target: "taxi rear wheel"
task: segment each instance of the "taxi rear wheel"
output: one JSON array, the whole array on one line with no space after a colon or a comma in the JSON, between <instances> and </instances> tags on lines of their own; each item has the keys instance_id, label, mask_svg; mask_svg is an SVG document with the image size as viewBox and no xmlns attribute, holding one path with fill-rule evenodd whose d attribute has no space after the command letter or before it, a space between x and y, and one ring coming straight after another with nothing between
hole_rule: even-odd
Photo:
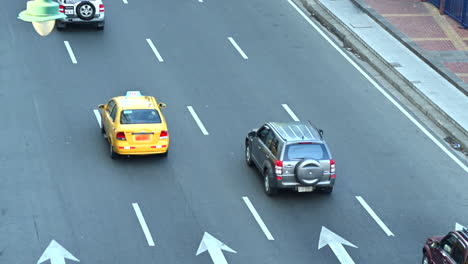
<instances>
[{"instance_id":1,"label":"taxi rear wheel","mask_svg":"<svg viewBox=\"0 0 468 264\"><path fill-rule=\"evenodd\" d=\"M112 145L110 142L109 146L110 144L110 156L112 159L116 159L118 156L118 155L114 150Z\"/></svg>"},{"instance_id":2,"label":"taxi rear wheel","mask_svg":"<svg viewBox=\"0 0 468 264\"><path fill-rule=\"evenodd\" d=\"M167 152L161 154L162 157L167 157L168 155L169 150L165 151Z\"/></svg>"}]
</instances>

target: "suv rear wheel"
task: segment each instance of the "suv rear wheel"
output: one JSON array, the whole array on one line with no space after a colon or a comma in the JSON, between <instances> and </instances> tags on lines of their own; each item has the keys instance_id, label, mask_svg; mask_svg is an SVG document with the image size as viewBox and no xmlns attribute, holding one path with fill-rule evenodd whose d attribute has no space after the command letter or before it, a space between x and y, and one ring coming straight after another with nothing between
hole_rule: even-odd
<instances>
[{"instance_id":1,"label":"suv rear wheel","mask_svg":"<svg viewBox=\"0 0 468 264\"><path fill-rule=\"evenodd\" d=\"M271 196L277 193L277 189L276 188L272 186L272 182L273 176L270 170L269 169L265 171L264 176L264 189L265 193L269 196Z\"/></svg>"}]
</instances>

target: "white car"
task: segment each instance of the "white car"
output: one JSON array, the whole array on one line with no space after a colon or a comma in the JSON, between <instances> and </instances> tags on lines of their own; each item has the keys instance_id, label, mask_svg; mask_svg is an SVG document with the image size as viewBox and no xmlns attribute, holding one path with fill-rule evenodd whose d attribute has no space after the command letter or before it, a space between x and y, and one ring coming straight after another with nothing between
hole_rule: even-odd
<instances>
[{"instance_id":1,"label":"white car","mask_svg":"<svg viewBox=\"0 0 468 264\"><path fill-rule=\"evenodd\" d=\"M100 30L104 29L105 20L104 3L100 0L57 0L59 4L59 8L60 12L66 15L67 17L63 19L58 19L56 23L58 30L62 30L69 24L94 24Z\"/></svg>"}]
</instances>

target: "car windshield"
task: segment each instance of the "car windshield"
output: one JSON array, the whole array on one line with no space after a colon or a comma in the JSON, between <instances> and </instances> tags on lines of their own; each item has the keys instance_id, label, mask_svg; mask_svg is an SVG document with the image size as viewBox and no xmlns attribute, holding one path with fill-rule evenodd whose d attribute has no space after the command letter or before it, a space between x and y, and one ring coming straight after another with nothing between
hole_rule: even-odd
<instances>
[{"instance_id":1,"label":"car windshield","mask_svg":"<svg viewBox=\"0 0 468 264\"><path fill-rule=\"evenodd\" d=\"M161 123L161 119L158 111L153 109L138 109L136 110L124 110L121 112L120 123L123 124L142 124L157 123Z\"/></svg>"},{"instance_id":2,"label":"car windshield","mask_svg":"<svg viewBox=\"0 0 468 264\"><path fill-rule=\"evenodd\" d=\"M329 159L329 156L325 146L322 144L310 143L306 143L308 144L296 144L288 145L286 149L285 155L285 159L288 160L296 160L306 158L310 158L318 160L324 160Z\"/></svg>"}]
</instances>

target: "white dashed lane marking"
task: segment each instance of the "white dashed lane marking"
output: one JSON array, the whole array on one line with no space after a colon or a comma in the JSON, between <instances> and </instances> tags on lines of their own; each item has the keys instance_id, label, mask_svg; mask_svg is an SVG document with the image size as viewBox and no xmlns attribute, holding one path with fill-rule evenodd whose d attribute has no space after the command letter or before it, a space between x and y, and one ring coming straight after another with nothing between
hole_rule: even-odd
<instances>
[{"instance_id":1,"label":"white dashed lane marking","mask_svg":"<svg viewBox=\"0 0 468 264\"><path fill-rule=\"evenodd\" d=\"M102 128L102 125L101 116L98 109L94 109L93 111L98 123L100 128Z\"/></svg>"},{"instance_id":2,"label":"white dashed lane marking","mask_svg":"<svg viewBox=\"0 0 468 264\"><path fill-rule=\"evenodd\" d=\"M194 119L204 135L209 135L209 134L205 127L198 116L194 110L192 106L187 106L188 109Z\"/></svg>"},{"instance_id":3,"label":"white dashed lane marking","mask_svg":"<svg viewBox=\"0 0 468 264\"><path fill-rule=\"evenodd\" d=\"M142 213L138 204L139 203L132 203L135 213L138 219L145 236L147 240L149 246L155 246L155 244L152 237L148 227Z\"/></svg>"},{"instance_id":4,"label":"white dashed lane marking","mask_svg":"<svg viewBox=\"0 0 468 264\"><path fill-rule=\"evenodd\" d=\"M394 236L394 235L390 230L377 215L373 210L361 196L356 196L356 198L364 208L371 216L384 231L387 235L388 236Z\"/></svg>"},{"instance_id":5,"label":"white dashed lane marking","mask_svg":"<svg viewBox=\"0 0 468 264\"><path fill-rule=\"evenodd\" d=\"M164 61L158 50L156 48L151 40L152 39L146 39L147 42L150 47L156 56L159 62L163 62Z\"/></svg>"},{"instance_id":6,"label":"white dashed lane marking","mask_svg":"<svg viewBox=\"0 0 468 264\"><path fill-rule=\"evenodd\" d=\"M299 121L298 117L297 117L287 104L282 104L283 107L292 118L295 121Z\"/></svg>"},{"instance_id":7,"label":"white dashed lane marking","mask_svg":"<svg viewBox=\"0 0 468 264\"><path fill-rule=\"evenodd\" d=\"M269 240L274 240L273 236L272 235L268 229L265 224L256 210L248 197L243 197L243 199L245 203L257 222L260 227L268 239Z\"/></svg>"},{"instance_id":8,"label":"white dashed lane marking","mask_svg":"<svg viewBox=\"0 0 468 264\"><path fill-rule=\"evenodd\" d=\"M64 41L65 46L68 52L73 64L77 64L77 61L72 49L68 41Z\"/></svg>"},{"instance_id":9,"label":"white dashed lane marking","mask_svg":"<svg viewBox=\"0 0 468 264\"><path fill-rule=\"evenodd\" d=\"M244 59L248 59L247 55L244 52L232 37L228 37L228 38L231 43Z\"/></svg>"}]
</instances>

